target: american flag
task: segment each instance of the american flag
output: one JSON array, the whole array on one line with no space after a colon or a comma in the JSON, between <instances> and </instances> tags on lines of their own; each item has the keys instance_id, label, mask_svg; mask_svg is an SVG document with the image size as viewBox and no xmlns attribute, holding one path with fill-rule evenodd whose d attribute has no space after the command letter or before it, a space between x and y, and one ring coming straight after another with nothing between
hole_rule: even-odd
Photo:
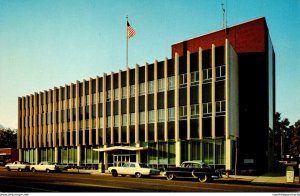
<instances>
[{"instance_id":1,"label":"american flag","mask_svg":"<svg viewBox=\"0 0 300 196\"><path fill-rule=\"evenodd\" d=\"M130 25L128 21L127 24L127 34L128 38L129 38L133 37L136 33L132 27Z\"/></svg>"}]
</instances>

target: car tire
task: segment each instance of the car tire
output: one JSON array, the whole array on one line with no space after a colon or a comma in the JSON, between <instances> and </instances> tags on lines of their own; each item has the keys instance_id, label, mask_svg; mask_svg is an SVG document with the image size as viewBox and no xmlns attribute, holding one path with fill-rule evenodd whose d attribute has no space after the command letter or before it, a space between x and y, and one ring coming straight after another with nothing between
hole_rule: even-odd
<instances>
[{"instance_id":1,"label":"car tire","mask_svg":"<svg viewBox=\"0 0 300 196\"><path fill-rule=\"evenodd\" d=\"M208 176L206 175L203 175L199 176L198 180L199 178L199 182L204 183L208 181Z\"/></svg>"},{"instance_id":2,"label":"car tire","mask_svg":"<svg viewBox=\"0 0 300 196\"><path fill-rule=\"evenodd\" d=\"M19 172L22 172L22 169L20 168L19 167L17 171Z\"/></svg>"},{"instance_id":3,"label":"car tire","mask_svg":"<svg viewBox=\"0 0 300 196\"><path fill-rule=\"evenodd\" d=\"M50 173L50 170L48 169L46 169L46 173Z\"/></svg>"},{"instance_id":4,"label":"car tire","mask_svg":"<svg viewBox=\"0 0 300 196\"><path fill-rule=\"evenodd\" d=\"M136 172L138 173L135 173L135 177L137 178L141 178L142 174L140 172Z\"/></svg>"},{"instance_id":5,"label":"car tire","mask_svg":"<svg viewBox=\"0 0 300 196\"><path fill-rule=\"evenodd\" d=\"M7 167L7 171L11 171L10 167Z\"/></svg>"},{"instance_id":6,"label":"car tire","mask_svg":"<svg viewBox=\"0 0 300 196\"><path fill-rule=\"evenodd\" d=\"M32 168L31 171L34 172L37 170L34 168Z\"/></svg>"},{"instance_id":7,"label":"car tire","mask_svg":"<svg viewBox=\"0 0 300 196\"><path fill-rule=\"evenodd\" d=\"M172 180L175 179L175 175L172 173L168 173L166 176L167 181L168 180Z\"/></svg>"},{"instance_id":8,"label":"car tire","mask_svg":"<svg viewBox=\"0 0 300 196\"><path fill-rule=\"evenodd\" d=\"M118 176L118 172L116 170L112 170L111 172L113 177L117 177Z\"/></svg>"}]
</instances>

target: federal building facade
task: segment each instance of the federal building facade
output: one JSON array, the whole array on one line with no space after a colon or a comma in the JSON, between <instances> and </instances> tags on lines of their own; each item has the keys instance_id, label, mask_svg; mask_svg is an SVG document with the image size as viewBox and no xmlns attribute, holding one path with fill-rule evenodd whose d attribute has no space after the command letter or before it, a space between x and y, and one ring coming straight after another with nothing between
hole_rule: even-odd
<instances>
[{"instance_id":1,"label":"federal building facade","mask_svg":"<svg viewBox=\"0 0 300 196\"><path fill-rule=\"evenodd\" d=\"M33 163L48 161L72 165L83 166L103 164L105 168L129 161L148 163L152 167L178 166L184 160L201 160L216 168L234 169L236 163L238 169L266 170L270 167L272 152L272 134L275 105L275 56L265 18L259 18L254 20L181 42L172 45L172 58L159 61L141 66L137 65L133 68L104 74L87 80L79 81L62 86L18 98L18 147L21 160Z\"/></svg>"}]
</instances>

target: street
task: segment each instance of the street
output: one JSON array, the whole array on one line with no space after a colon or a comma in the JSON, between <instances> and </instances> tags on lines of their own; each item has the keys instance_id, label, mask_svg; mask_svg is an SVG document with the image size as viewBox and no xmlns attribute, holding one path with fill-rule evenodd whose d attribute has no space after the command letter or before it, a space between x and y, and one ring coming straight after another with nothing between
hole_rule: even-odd
<instances>
[{"instance_id":1,"label":"street","mask_svg":"<svg viewBox=\"0 0 300 196\"><path fill-rule=\"evenodd\" d=\"M296 187L268 186L256 185L246 183L232 183L224 181L216 181L208 183L202 183L191 180L178 180L168 181L164 178L158 177L154 177L136 178L127 176L125 177L113 177L109 175L94 175L88 174L66 173L23 172L11 171L0 171L0 192L298 192L300 188Z\"/></svg>"}]
</instances>

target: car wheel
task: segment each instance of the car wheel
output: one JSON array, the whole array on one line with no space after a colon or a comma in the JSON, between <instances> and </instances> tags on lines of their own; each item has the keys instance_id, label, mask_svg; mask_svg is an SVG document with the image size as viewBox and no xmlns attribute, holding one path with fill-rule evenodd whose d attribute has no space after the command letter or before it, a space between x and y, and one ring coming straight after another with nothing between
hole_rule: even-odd
<instances>
[{"instance_id":1,"label":"car wheel","mask_svg":"<svg viewBox=\"0 0 300 196\"><path fill-rule=\"evenodd\" d=\"M48 169L46 169L46 173L50 173L50 170Z\"/></svg>"},{"instance_id":2,"label":"car wheel","mask_svg":"<svg viewBox=\"0 0 300 196\"><path fill-rule=\"evenodd\" d=\"M19 167L17 171L20 172L23 170L20 168Z\"/></svg>"},{"instance_id":3,"label":"car wheel","mask_svg":"<svg viewBox=\"0 0 300 196\"><path fill-rule=\"evenodd\" d=\"M135 177L138 178L139 178L143 175L139 172L137 172L136 174L135 172Z\"/></svg>"},{"instance_id":4,"label":"car wheel","mask_svg":"<svg viewBox=\"0 0 300 196\"><path fill-rule=\"evenodd\" d=\"M166 176L167 181L168 180L172 180L176 178L175 177L173 173L168 173Z\"/></svg>"},{"instance_id":5,"label":"car wheel","mask_svg":"<svg viewBox=\"0 0 300 196\"><path fill-rule=\"evenodd\" d=\"M7 167L7 170L10 171L11 171L10 167Z\"/></svg>"},{"instance_id":6,"label":"car wheel","mask_svg":"<svg viewBox=\"0 0 300 196\"><path fill-rule=\"evenodd\" d=\"M117 171L116 170L112 170L112 175L113 177L117 177L118 175Z\"/></svg>"},{"instance_id":7,"label":"car wheel","mask_svg":"<svg viewBox=\"0 0 300 196\"><path fill-rule=\"evenodd\" d=\"M31 171L34 172L37 170L34 168L32 168Z\"/></svg>"},{"instance_id":8,"label":"car wheel","mask_svg":"<svg viewBox=\"0 0 300 196\"><path fill-rule=\"evenodd\" d=\"M208 181L208 179L207 175L201 175L199 178L199 182L203 183Z\"/></svg>"}]
</instances>

